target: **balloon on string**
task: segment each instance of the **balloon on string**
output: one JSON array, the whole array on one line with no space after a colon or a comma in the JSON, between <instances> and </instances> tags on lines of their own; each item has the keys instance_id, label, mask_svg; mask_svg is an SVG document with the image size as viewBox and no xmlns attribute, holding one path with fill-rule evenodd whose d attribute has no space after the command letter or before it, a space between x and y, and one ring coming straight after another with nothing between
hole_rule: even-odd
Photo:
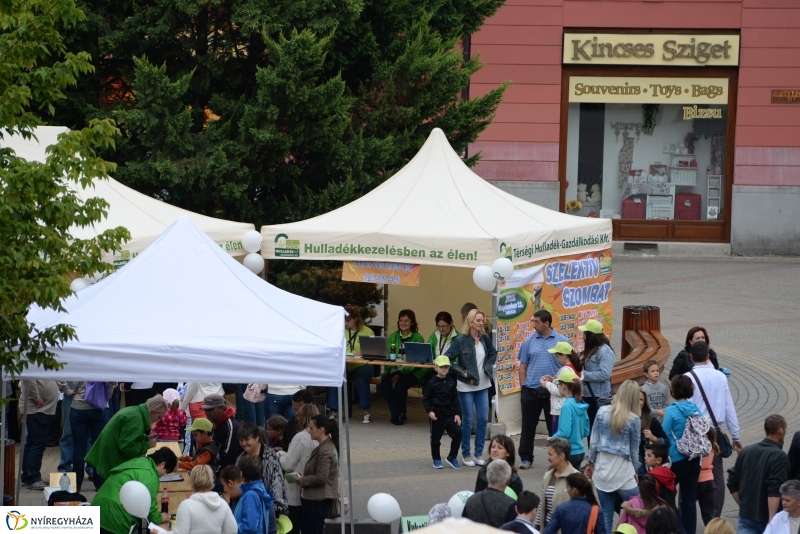
<instances>
[{"instance_id":1,"label":"balloon on string","mask_svg":"<svg viewBox=\"0 0 800 534\"><path fill-rule=\"evenodd\" d=\"M70 284L70 289L74 292L78 292L90 286L93 283L89 279L85 278L75 278Z\"/></svg>"},{"instance_id":2,"label":"balloon on string","mask_svg":"<svg viewBox=\"0 0 800 534\"><path fill-rule=\"evenodd\" d=\"M494 261L492 267L493 277L497 280L502 282L506 280L513 275L514 269L512 261L505 257L501 257Z\"/></svg>"},{"instance_id":3,"label":"balloon on string","mask_svg":"<svg viewBox=\"0 0 800 534\"><path fill-rule=\"evenodd\" d=\"M473 281L478 288L484 291L492 291L495 287L496 282L491 268L487 266L478 266L473 273Z\"/></svg>"},{"instance_id":4,"label":"balloon on string","mask_svg":"<svg viewBox=\"0 0 800 534\"><path fill-rule=\"evenodd\" d=\"M473 492L466 490L465 491L461 491L453 495L448 502L448 506L450 507L452 517L462 517L463 511L466 503L469 497L473 495Z\"/></svg>"},{"instance_id":5,"label":"balloon on string","mask_svg":"<svg viewBox=\"0 0 800 534\"><path fill-rule=\"evenodd\" d=\"M249 230L243 235L242 242L243 248L250 253L255 253L260 251L262 247L263 243L263 239L261 235L258 231L254 230Z\"/></svg>"},{"instance_id":6,"label":"balloon on string","mask_svg":"<svg viewBox=\"0 0 800 534\"><path fill-rule=\"evenodd\" d=\"M514 500L518 500L518 496L514 490L509 486L506 486L504 493L510 497Z\"/></svg>"},{"instance_id":7,"label":"balloon on string","mask_svg":"<svg viewBox=\"0 0 800 534\"><path fill-rule=\"evenodd\" d=\"M151 496L149 491L145 485L138 481L129 481L124 484L120 490L120 501L123 507L128 513L137 518L147 518L149 514L151 506Z\"/></svg>"},{"instance_id":8,"label":"balloon on string","mask_svg":"<svg viewBox=\"0 0 800 534\"><path fill-rule=\"evenodd\" d=\"M263 271L264 267L264 260L259 253L251 253L244 257L243 265L255 274L259 274Z\"/></svg>"},{"instance_id":9,"label":"balloon on string","mask_svg":"<svg viewBox=\"0 0 800 534\"><path fill-rule=\"evenodd\" d=\"M390 523L396 519L399 519L402 515L399 504L393 496L385 493L378 493L369 498L368 504L368 512L372 519L380 523Z\"/></svg>"}]
</instances>

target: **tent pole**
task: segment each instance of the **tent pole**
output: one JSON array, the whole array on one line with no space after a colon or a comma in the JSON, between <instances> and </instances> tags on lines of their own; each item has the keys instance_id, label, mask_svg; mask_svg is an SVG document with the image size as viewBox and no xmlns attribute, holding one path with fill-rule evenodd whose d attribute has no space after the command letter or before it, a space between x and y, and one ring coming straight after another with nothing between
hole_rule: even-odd
<instances>
[{"instance_id":1,"label":"tent pole","mask_svg":"<svg viewBox=\"0 0 800 534\"><path fill-rule=\"evenodd\" d=\"M5 454L7 443L6 444L7 426L7 416L8 402L2 408L2 413L0 416L0 442L3 444L0 447L0 495L4 495L5 488L4 484L5 480L5 465L6 459ZM5 403L7 394L6 387L6 382L4 374L0 368L0 380L2 380L2 384L0 386L0 398Z\"/></svg>"},{"instance_id":2,"label":"tent pole","mask_svg":"<svg viewBox=\"0 0 800 534\"><path fill-rule=\"evenodd\" d=\"M494 289L492 292L492 342L495 348L497 347L498 327L498 320L497 320L499 301L499 282L496 282ZM492 424L496 423L496 402L500 393L496 389L495 394L494 401L490 407L491 417L491 422ZM494 375L493 380L496 384L496 362L493 366L493 371Z\"/></svg>"},{"instance_id":3,"label":"tent pole","mask_svg":"<svg viewBox=\"0 0 800 534\"><path fill-rule=\"evenodd\" d=\"M343 455L338 453L339 475L339 494L342 505L340 520L341 524L341 534L346 534L345 527L344 499L343 465ZM337 390L337 396L339 403L339 414L341 414L344 409L345 415L348 407L345 403L346 401L346 392L344 396L342 393L346 391L346 387L344 388L340 386ZM342 421L341 415L338 422ZM339 447L341 450L341 443Z\"/></svg>"},{"instance_id":4,"label":"tent pole","mask_svg":"<svg viewBox=\"0 0 800 534\"><path fill-rule=\"evenodd\" d=\"M383 289L383 307L384 313L383 324L384 322L383 329L383 335L388 338L388 284L384 284Z\"/></svg>"},{"instance_id":5,"label":"tent pole","mask_svg":"<svg viewBox=\"0 0 800 534\"><path fill-rule=\"evenodd\" d=\"M352 482L352 461L350 445L350 434L349 432L350 428L349 405L343 405L340 406L345 406L344 412L345 416L345 432L347 455L347 468L348 490L348 494L351 504L349 508L350 534L354 534L354 525L353 518L354 500Z\"/></svg>"},{"instance_id":6,"label":"tent pole","mask_svg":"<svg viewBox=\"0 0 800 534\"><path fill-rule=\"evenodd\" d=\"M25 381L27 388L23 387L23 394L20 399L23 404L22 425L20 455L20 460L18 463L16 483L15 494L15 503L18 504L20 495L21 487L22 458L24 458L24 454L26 438L27 424L27 416L28 412L27 407L27 398L29 393L30 381Z\"/></svg>"}]
</instances>

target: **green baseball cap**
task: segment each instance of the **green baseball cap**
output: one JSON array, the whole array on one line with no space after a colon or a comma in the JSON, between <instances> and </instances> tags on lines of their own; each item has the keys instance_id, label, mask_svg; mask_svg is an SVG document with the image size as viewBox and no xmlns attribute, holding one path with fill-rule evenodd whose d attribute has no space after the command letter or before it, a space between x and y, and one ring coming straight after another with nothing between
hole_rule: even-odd
<instances>
[{"instance_id":1,"label":"green baseball cap","mask_svg":"<svg viewBox=\"0 0 800 534\"><path fill-rule=\"evenodd\" d=\"M277 534L286 534L291 531L293 527L292 523L290 519L287 515L281 515L276 519L277 527Z\"/></svg>"},{"instance_id":2,"label":"green baseball cap","mask_svg":"<svg viewBox=\"0 0 800 534\"><path fill-rule=\"evenodd\" d=\"M186 429L191 432L195 430L202 431L210 433L213 431L213 425L210 420L203 418L200 418L193 420L191 425Z\"/></svg>"},{"instance_id":3,"label":"green baseball cap","mask_svg":"<svg viewBox=\"0 0 800 534\"><path fill-rule=\"evenodd\" d=\"M440 355L434 360L434 364L441 367L448 366L452 365L451 364L449 357L443 355Z\"/></svg>"},{"instance_id":4,"label":"green baseball cap","mask_svg":"<svg viewBox=\"0 0 800 534\"><path fill-rule=\"evenodd\" d=\"M565 367L560 370L554 380L558 382L569 383L573 383L575 379L578 379L579 377L572 368Z\"/></svg>"},{"instance_id":5,"label":"green baseball cap","mask_svg":"<svg viewBox=\"0 0 800 534\"><path fill-rule=\"evenodd\" d=\"M595 334L603 334L603 324L596 320L590 319L584 325L577 327L581 331L587 331L591 332Z\"/></svg>"},{"instance_id":6,"label":"green baseball cap","mask_svg":"<svg viewBox=\"0 0 800 534\"><path fill-rule=\"evenodd\" d=\"M556 344L553 349L548 349L548 353L568 354L572 354L573 348L571 344L567 342L561 341Z\"/></svg>"},{"instance_id":7,"label":"green baseball cap","mask_svg":"<svg viewBox=\"0 0 800 534\"><path fill-rule=\"evenodd\" d=\"M637 528L630 524L625 523L619 524L617 528L613 530L613 534L638 534Z\"/></svg>"}]
</instances>

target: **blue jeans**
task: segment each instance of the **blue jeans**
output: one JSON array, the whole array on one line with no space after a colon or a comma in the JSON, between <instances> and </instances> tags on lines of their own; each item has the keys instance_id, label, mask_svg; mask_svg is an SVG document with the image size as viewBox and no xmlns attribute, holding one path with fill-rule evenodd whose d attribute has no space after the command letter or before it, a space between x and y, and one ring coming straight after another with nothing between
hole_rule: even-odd
<instances>
[{"instance_id":1,"label":"blue jeans","mask_svg":"<svg viewBox=\"0 0 800 534\"><path fill-rule=\"evenodd\" d=\"M245 421L244 412L244 403L243 394L246 390L247 384L236 384L235 391L236 410L235 419L240 423Z\"/></svg>"},{"instance_id":2,"label":"blue jeans","mask_svg":"<svg viewBox=\"0 0 800 534\"><path fill-rule=\"evenodd\" d=\"M94 444L108 421L109 409L103 410L94 409L84 410L71 409L70 420L73 436L73 465L76 475L76 490L80 492L84 476L85 457L87 453L87 446L90 439ZM103 484L96 472L93 477L95 488L98 489Z\"/></svg>"},{"instance_id":3,"label":"blue jeans","mask_svg":"<svg viewBox=\"0 0 800 534\"><path fill-rule=\"evenodd\" d=\"M254 423L258 426L263 429L265 428L266 415L265 414L265 401L254 403L243 398L242 399L242 409L244 421Z\"/></svg>"},{"instance_id":4,"label":"blue jeans","mask_svg":"<svg viewBox=\"0 0 800 534\"><path fill-rule=\"evenodd\" d=\"M678 530L691 534L695 533L696 529L697 515L697 493L698 479L700 472L700 458L696 458L692 460L685 459L673 462L670 468L676 476L675 482L678 487L679 493L678 507L679 513L679 521L683 528Z\"/></svg>"},{"instance_id":5,"label":"blue jeans","mask_svg":"<svg viewBox=\"0 0 800 534\"><path fill-rule=\"evenodd\" d=\"M292 406L292 395L279 395L267 394L265 401L266 420L275 415L281 415L288 421L292 419L294 415L294 410Z\"/></svg>"},{"instance_id":6,"label":"blue jeans","mask_svg":"<svg viewBox=\"0 0 800 534\"><path fill-rule=\"evenodd\" d=\"M316 500L312 500L301 498L302 509L301 530L303 534L324 534L325 528L325 519L330 509L332 503L332 499Z\"/></svg>"},{"instance_id":7,"label":"blue jeans","mask_svg":"<svg viewBox=\"0 0 800 534\"><path fill-rule=\"evenodd\" d=\"M114 388L112 395L109 400L110 416L114 415L120 410L121 396L119 385Z\"/></svg>"},{"instance_id":8,"label":"blue jeans","mask_svg":"<svg viewBox=\"0 0 800 534\"><path fill-rule=\"evenodd\" d=\"M600 507L600 514L606 528L606 532L611 533L613 529L612 528L615 510L616 498L618 495L623 502L628 500L633 496L639 496L639 491L637 486L629 490L618 490L614 492L606 492L597 490Z\"/></svg>"},{"instance_id":9,"label":"blue jeans","mask_svg":"<svg viewBox=\"0 0 800 534\"><path fill-rule=\"evenodd\" d=\"M63 430L62 435L59 441L60 453L60 461L57 470L60 472L68 472L72 471L73 452L73 441L70 420L72 397L65 395L62 402L62 424Z\"/></svg>"},{"instance_id":10,"label":"blue jeans","mask_svg":"<svg viewBox=\"0 0 800 534\"><path fill-rule=\"evenodd\" d=\"M763 534L763 533L767 526L767 523L763 523L756 521L739 517L737 529L737 534Z\"/></svg>"},{"instance_id":11,"label":"blue jeans","mask_svg":"<svg viewBox=\"0 0 800 534\"><path fill-rule=\"evenodd\" d=\"M471 457L470 446L470 431L473 419L477 416L477 424L475 434L475 442L474 453L477 458L483 455L484 444L486 439L486 427L488 422L489 398L488 394L489 388L478 391L470 392L458 392L459 399L462 410L462 429L465 429L462 435L462 456L465 458Z\"/></svg>"},{"instance_id":12,"label":"blue jeans","mask_svg":"<svg viewBox=\"0 0 800 534\"><path fill-rule=\"evenodd\" d=\"M352 381L359 398L359 407L363 410L369 410L371 406L371 397L370 384L373 374L373 369L371 365L364 365L351 371L347 371L347 380ZM339 412L338 396L335 394L329 396L327 404L330 409Z\"/></svg>"},{"instance_id":13,"label":"blue jeans","mask_svg":"<svg viewBox=\"0 0 800 534\"><path fill-rule=\"evenodd\" d=\"M49 428L51 421L54 416L42 413L27 414L27 434L23 456L21 480L22 484L31 484L42 480L40 471L42 462L43 454L47 446L49 435Z\"/></svg>"}]
</instances>

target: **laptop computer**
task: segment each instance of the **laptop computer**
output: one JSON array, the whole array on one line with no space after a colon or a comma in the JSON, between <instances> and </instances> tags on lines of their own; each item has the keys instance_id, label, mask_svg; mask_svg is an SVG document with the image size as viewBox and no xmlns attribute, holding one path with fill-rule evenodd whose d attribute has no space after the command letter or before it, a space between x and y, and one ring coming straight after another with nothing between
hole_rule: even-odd
<instances>
[{"instance_id":1,"label":"laptop computer","mask_svg":"<svg viewBox=\"0 0 800 534\"><path fill-rule=\"evenodd\" d=\"M387 349L387 338L384 336L359 336L359 339L361 351L361 358L369 360L389 360Z\"/></svg>"},{"instance_id":2,"label":"laptop computer","mask_svg":"<svg viewBox=\"0 0 800 534\"><path fill-rule=\"evenodd\" d=\"M405 358L407 362L427 364L433 364L433 356L432 347L429 343L409 342L404 343L405 354Z\"/></svg>"}]
</instances>

